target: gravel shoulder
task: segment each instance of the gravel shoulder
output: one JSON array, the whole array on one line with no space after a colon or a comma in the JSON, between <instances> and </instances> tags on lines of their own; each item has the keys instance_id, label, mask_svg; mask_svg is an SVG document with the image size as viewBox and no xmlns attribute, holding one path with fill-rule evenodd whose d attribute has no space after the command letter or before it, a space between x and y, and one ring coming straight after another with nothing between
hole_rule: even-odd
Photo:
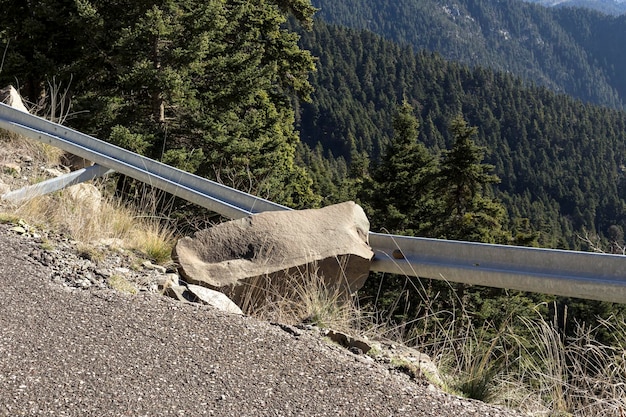
<instances>
[{"instance_id":1,"label":"gravel shoulder","mask_svg":"<svg viewBox=\"0 0 626 417\"><path fill-rule=\"evenodd\" d=\"M321 338L318 332L279 326L252 318L225 314L206 306L186 304L149 292L132 296L96 286L84 290L54 282L55 269L35 256L41 244L31 237L16 235L7 224L0 226L0 416L168 416L172 415L259 416L517 416L521 414L445 394L422 381L411 380L362 355L356 355Z\"/></svg>"}]
</instances>

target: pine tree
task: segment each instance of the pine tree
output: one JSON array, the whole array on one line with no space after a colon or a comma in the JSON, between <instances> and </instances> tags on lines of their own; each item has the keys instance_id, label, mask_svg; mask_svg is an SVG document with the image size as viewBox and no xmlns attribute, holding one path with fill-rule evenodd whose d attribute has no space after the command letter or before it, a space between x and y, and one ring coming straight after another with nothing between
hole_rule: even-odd
<instances>
[{"instance_id":1,"label":"pine tree","mask_svg":"<svg viewBox=\"0 0 626 417\"><path fill-rule=\"evenodd\" d=\"M374 194L370 200L374 210L372 221L372 226L387 230L391 233L399 233L411 235L417 235L427 233L430 229L433 216L434 202L432 192L432 187L436 172L436 165L435 158L431 155L423 144L418 142L418 135L419 123L410 104L405 101L398 109L393 121L394 135L391 141L384 151L381 163L375 170L373 175L374 185Z\"/></svg>"},{"instance_id":2,"label":"pine tree","mask_svg":"<svg viewBox=\"0 0 626 417\"><path fill-rule=\"evenodd\" d=\"M93 64L92 89L78 99L80 110L89 110L91 130L99 136L121 144L134 140L151 144L145 149L148 156L187 168L196 168L196 173L279 202L297 207L309 206L317 200L311 189L311 180L304 169L294 164L298 135L295 129L294 104L299 100L309 100L311 88L307 78L314 66L310 53L299 48L297 35L283 27L289 13L296 15L305 26L309 24L314 9L307 7L308 1L178 0L113 0L90 0L100 22L101 32L92 38L101 52L99 65ZM120 136L121 129L115 126L124 126L128 134ZM184 163L189 158L195 159L193 164Z\"/></svg>"},{"instance_id":3,"label":"pine tree","mask_svg":"<svg viewBox=\"0 0 626 417\"><path fill-rule=\"evenodd\" d=\"M449 239L488 242L493 243L498 242L503 243L508 240L508 234L502 230L502 226L506 219L506 213L504 207L490 195L489 185L499 182L498 177L492 174L493 166L482 162L486 151L484 147L477 146L473 139L478 131L476 127L470 127L462 116L458 115L452 121L450 125L450 131L454 139L454 143L451 149L443 152L440 171L438 176L437 193L442 199L443 216L442 221L438 226L438 234L442 237Z\"/></svg>"}]
</instances>

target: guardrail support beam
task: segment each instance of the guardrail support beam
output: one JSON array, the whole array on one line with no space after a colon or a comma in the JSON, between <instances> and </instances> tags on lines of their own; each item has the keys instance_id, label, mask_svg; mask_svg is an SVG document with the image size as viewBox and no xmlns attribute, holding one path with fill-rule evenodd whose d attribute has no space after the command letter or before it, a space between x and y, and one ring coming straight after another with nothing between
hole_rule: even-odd
<instances>
[{"instance_id":1,"label":"guardrail support beam","mask_svg":"<svg viewBox=\"0 0 626 417\"><path fill-rule=\"evenodd\" d=\"M112 170L97 164L92 166L81 169L29 186L9 192L1 196L2 199L14 203L18 203L29 200L33 198L51 193L65 188L74 185L115 172Z\"/></svg>"}]
</instances>

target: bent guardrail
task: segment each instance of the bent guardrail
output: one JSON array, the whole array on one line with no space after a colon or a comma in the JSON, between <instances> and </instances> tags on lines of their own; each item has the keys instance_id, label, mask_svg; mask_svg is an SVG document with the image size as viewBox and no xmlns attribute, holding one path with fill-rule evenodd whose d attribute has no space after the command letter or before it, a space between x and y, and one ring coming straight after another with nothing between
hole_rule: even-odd
<instances>
[{"instance_id":1,"label":"bent guardrail","mask_svg":"<svg viewBox=\"0 0 626 417\"><path fill-rule=\"evenodd\" d=\"M370 233L369 240L375 255L371 265L372 271L438 279L462 283L622 303L626 303L626 256L462 242ZM101 174L110 169L139 180L230 218L239 218L264 211L289 210L289 208L177 169L131 152L79 132L20 111L0 103L0 127L49 144L94 162L104 168L94 170Z\"/></svg>"},{"instance_id":2,"label":"bent guardrail","mask_svg":"<svg viewBox=\"0 0 626 417\"><path fill-rule=\"evenodd\" d=\"M156 187L173 195L180 197L230 218L244 217L250 214L266 211L282 210L287 208L278 204L251 195L172 167L118 147L77 131L15 109L0 102L0 127L49 144L108 168Z\"/></svg>"}]
</instances>

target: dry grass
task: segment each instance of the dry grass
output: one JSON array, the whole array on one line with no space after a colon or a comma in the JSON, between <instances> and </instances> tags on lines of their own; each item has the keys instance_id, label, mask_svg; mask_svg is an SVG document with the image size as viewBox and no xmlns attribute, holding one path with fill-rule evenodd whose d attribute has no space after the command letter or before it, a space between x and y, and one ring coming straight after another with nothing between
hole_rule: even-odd
<instances>
[{"instance_id":1,"label":"dry grass","mask_svg":"<svg viewBox=\"0 0 626 417\"><path fill-rule=\"evenodd\" d=\"M10 206L5 204L0 209L0 218L16 223L16 219L23 219L29 224L43 230L52 230L80 243L81 251L90 246L96 246L104 240L115 240L120 247L137 251L144 257L158 263L164 264L170 262L171 249L174 243L174 231L163 218L141 212L134 207L130 207L111 197L106 197L105 179L93 186L83 184L51 194L35 198L19 204ZM31 170L20 173L21 177L29 175L19 186L25 186L40 180L40 167L58 167L63 153L56 148L3 131L0 135L0 163L21 163L20 156L29 158ZM80 193L75 192L78 187L83 187Z\"/></svg>"},{"instance_id":2,"label":"dry grass","mask_svg":"<svg viewBox=\"0 0 626 417\"><path fill-rule=\"evenodd\" d=\"M525 319L531 340L523 340L520 346L532 346L524 349L517 373L511 375L511 380L519 386L526 387L528 391L517 404L520 409L534 412L534 415L548 416L565 415L584 417L598 416L621 417L626 416L626 324L623 318L612 317L607 320L601 320L594 329L577 323L574 336L566 338L553 324L545 321L541 316L533 320ZM612 334L613 340L610 346L598 341L597 335L601 332Z\"/></svg>"},{"instance_id":3,"label":"dry grass","mask_svg":"<svg viewBox=\"0 0 626 417\"><path fill-rule=\"evenodd\" d=\"M130 242L131 246L135 249L146 255L150 259L158 264L164 265L171 262L171 254L175 239L175 235L173 229L165 227L158 219L144 218L139 221L142 227L136 227L132 230Z\"/></svg>"},{"instance_id":4,"label":"dry grass","mask_svg":"<svg viewBox=\"0 0 626 417\"><path fill-rule=\"evenodd\" d=\"M105 198L95 204L87 204L83 201L68 198L66 192L62 191L54 194L36 198L11 209L11 213L18 217L26 219L29 224L37 225L42 228L57 231L84 245L97 245L105 241L115 240L120 247L137 251L147 258L161 264L170 263L171 253L174 242L174 234L173 229L166 226L162 221L151 216L140 215L136 210L122 204L115 200Z\"/></svg>"},{"instance_id":5,"label":"dry grass","mask_svg":"<svg viewBox=\"0 0 626 417\"><path fill-rule=\"evenodd\" d=\"M350 296L347 296L340 286L330 286L314 264L300 270L292 271L284 276L276 277L268 276L256 277L248 282L243 292L240 296L242 309L246 313L267 320L276 321L288 324L295 324L306 322L316 325L322 328L330 328L341 331L355 330L361 317L360 312Z\"/></svg>"},{"instance_id":6,"label":"dry grass","mask_svg":"<svg viewBox=\"0 0 626 417\"><path fill-rule=\"evenodd\" d=\"M15 162L15 155L26 155L36 163L47 166L53 166L58 165L63 154L62 150L53 146L26 138L20 135L10 132L2 130L0 133L0 141L3 145L0 149L0 162Z\"/></svg>"},{"instance_id":7,"label":"dry grass","mask_svg":"<svg viewBox=\"0 0 626 417\"><path fill-rule=\"evenodd\" d=\"M370 330L412 346L433 358L443 377L443 388L452 393L517 409L534 416L556 417L560 416L583 417L601 416L612 417L626 417L626 323L623 318L613 317L602 321L594 328L574 322L576 329L574 337L566 337L537 310L534 316L519 316L514 310L496 326L488 321L476 329L471 312L464 310L463 303L456 299L460 307L451 311L439 310L435 307L440 293L433 293L415 278L407 277L407 286L411 286L418 295L412 302L423 305L422 314L410 322L395 323L379 313L364 315L358 312L362 320L377 316L379 323L371 323ZM599 335L612 335L611 343L601 342ZM413 330L408 332L408 323Z\"/></svg>"},{"instance_id":8,"label":"dry grass","mask_svg":"<svg viewBox=\"0 0 626 417\"><path fill-rule=\"evenodd\" d=\"M134 295L138 293L138 291L134 284L129 281L121 275L112 275L107 281L110 286L117 291L129 294Z\"/></svg>"}]
</instances>

